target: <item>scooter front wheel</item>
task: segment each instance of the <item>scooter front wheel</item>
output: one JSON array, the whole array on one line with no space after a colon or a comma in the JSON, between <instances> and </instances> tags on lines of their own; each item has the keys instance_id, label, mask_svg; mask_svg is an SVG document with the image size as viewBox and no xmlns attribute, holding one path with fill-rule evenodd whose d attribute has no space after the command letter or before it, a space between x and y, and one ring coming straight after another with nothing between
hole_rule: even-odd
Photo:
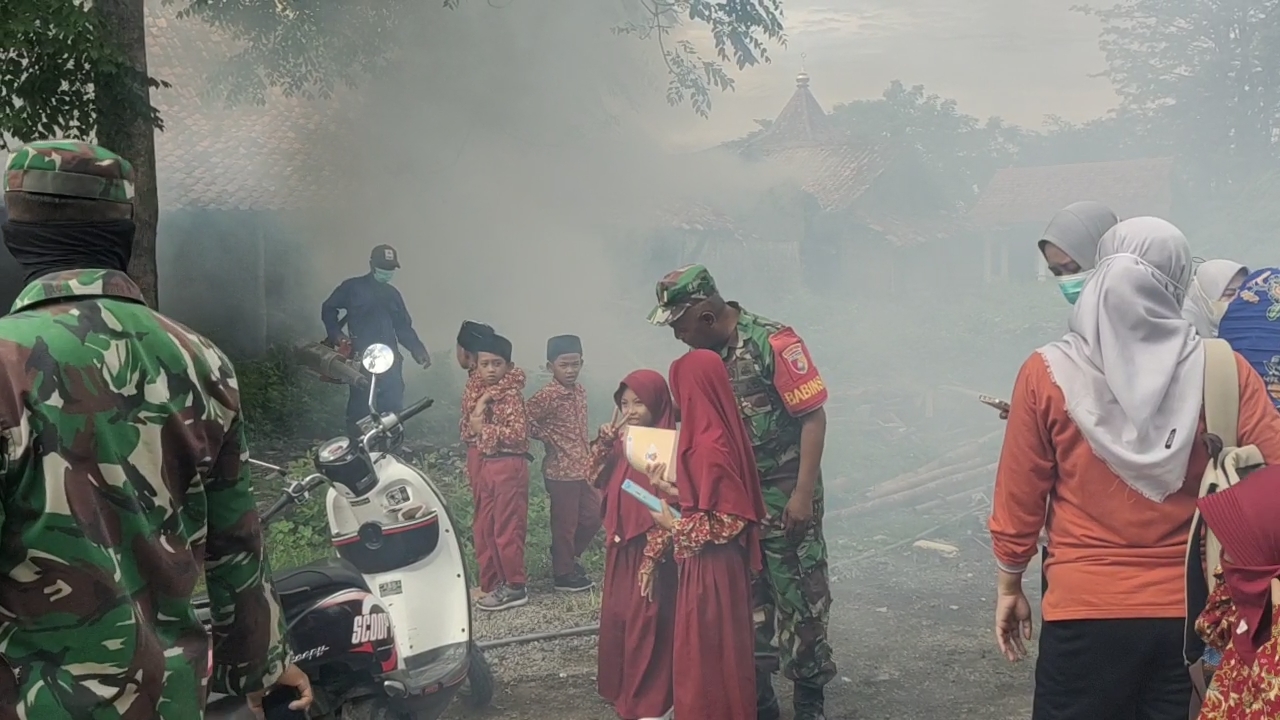
<instances>
[{"instance_id":1,"label":"scooter front wheel","mask_svg":"<svg viewBox=\"0 0 1280 720\"><path fill-rule=\"evenodd\" d=\"M411 720L410 717L390 710L382 699L361 699L342 707L339 711L337 717L341 720Z\"/></svg>"},{"instance_id":2,"label":"scooter front wheel","mask_svg":"<svg viewBox=\"0 0 1280 720\"><path fill-rule=\"evenodd\" d=\"M473 644L470 650L470 658L466 680L458 693L463 696L465 704L471 709L481 709L489 706L492 701L495 689L495 681L491 667L480 648Z\"/></svg>"}]
</instances>

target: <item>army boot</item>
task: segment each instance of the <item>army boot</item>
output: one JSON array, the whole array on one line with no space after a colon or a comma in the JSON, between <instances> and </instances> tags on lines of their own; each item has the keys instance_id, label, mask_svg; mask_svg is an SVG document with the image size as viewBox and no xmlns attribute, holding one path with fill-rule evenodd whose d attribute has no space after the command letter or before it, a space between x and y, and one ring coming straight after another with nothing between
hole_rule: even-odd
<instances>
[{"instance_id":1,"label":"army boot","mask_svg":"<svg viewBox=\"0 0 1280 720\"><path fill-rule=\"evenodd\" d=\"M757 670L756 675L757 701L757 720L781 720L780 704L773 687L771 672Z\"/></svg>"},{"instance_id":2,"label":"army boot","mask_svg":"<svg viewBox=\"0 0 1280 720\"><path fill-rule=\"evenodd\" d=\"M794 694L794 720L825 720L824 708L825 696L823 686L796 683Z\"/></svg>"}]
</instances>

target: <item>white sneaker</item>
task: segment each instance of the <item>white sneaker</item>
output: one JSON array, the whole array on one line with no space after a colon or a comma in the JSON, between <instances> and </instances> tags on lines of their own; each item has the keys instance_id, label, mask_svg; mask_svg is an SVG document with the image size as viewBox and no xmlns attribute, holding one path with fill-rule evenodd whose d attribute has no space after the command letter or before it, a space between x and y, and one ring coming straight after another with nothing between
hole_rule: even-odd
<instances>
[{"instance_id":1,"label":"white sneaker","mask_svg":"<svg viewBox=\"0 0 1280 720\"><path fill-rule=\"evenodd\" d=\"M674 707L660 717L654 718L643 718L640 720L674 720Z\"/></svg>"}]
</instances>

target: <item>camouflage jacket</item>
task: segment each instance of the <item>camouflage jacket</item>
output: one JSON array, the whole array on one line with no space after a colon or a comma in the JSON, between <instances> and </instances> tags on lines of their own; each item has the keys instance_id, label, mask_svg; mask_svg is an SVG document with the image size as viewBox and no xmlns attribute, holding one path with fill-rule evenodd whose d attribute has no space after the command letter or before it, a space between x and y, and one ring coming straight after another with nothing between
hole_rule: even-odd
<instances>
[{"instance_id":1,"label":"camouflage jacket","mask_svg":"<svg viewBox=\"0 0 1280 720\"><path fill-rule=\"evenodd\" d=\"M270 583L261 530L251 490L237 384L231 363L210 342L144 305L137 287L122 273L101 269L50 274L28 285L0 325L0 473L0 719L187 720L201 717L207 691L242 695L275 681L286 658L278 599ZM208 668L210 638L196 617L191 596L203 572L208 583L213 617L213 669Z\"/></svg>"},{"instance_id":2,"label":"camouflage jacket","mask_svg":"<svg viewBox=\"0 0 1280 720\"><path fill-rule=\"evenodd\" d=\"M800 417L821 407L827 398L827 390L802 341L791 328L742 309L735 303L729 303L740 311L735 340L720 350L752 442L761 478L767 482L780 473L795 478L800 454Z\"/></svg>"}]
</instances>

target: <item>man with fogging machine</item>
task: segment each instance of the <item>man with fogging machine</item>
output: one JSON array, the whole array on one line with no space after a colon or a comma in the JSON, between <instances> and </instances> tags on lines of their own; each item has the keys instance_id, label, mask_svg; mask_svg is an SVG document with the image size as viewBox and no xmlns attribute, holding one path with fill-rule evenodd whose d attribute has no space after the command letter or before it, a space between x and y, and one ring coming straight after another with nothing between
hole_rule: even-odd
<instances>
[{"instance_id":1,"label":"man with fogging machine","mask_svg":"<svg viewBox=\"0 0 1280 720\"><path fill-rule=\"evenodd\" d=\"M826 433L826 387L804 344L792 328L746 311L737 303L723 300L708 269L694 264L668 273L656 286L658 305L648 318L652 324L671 326L677 339L696 349L711 349L721 354L752 443L768 515L760 529L765 568L753 588L756 605L757 711L759 720L777 720L781 715L771 678L780 665L785 676L794 682L795 720L824 720L825 686L837 672L826 633L831 600L828 578L827 550L822 530L823 496L820 467Z\"/></svg>"},{"instance_id":2,"label":"man with fogging machine","mask_svg":"<svg viewBox=\"0 0 1280 720\"><path fill-rule=\"evenodd\" d=\"M429 367L431 361L428 351L412 327L412 322L401 294L390 282L396 269L400 267L396 250L388 245L377 245L371 252L369 273L346 280L337 287L322 305L321 316L327 333L326 344L336 348L348 335L356 358L372 344L384 344L396 351L395 363L390 371L379 377L374 405L379 413L398 412L403 408L404 385L402 359L397 349L403 345L423 368ZM367 390L352 385L346 413L348 423L353 425L369 413ZM347 336L341 331L345 324Z\"/></svg>"}]
</instances>

